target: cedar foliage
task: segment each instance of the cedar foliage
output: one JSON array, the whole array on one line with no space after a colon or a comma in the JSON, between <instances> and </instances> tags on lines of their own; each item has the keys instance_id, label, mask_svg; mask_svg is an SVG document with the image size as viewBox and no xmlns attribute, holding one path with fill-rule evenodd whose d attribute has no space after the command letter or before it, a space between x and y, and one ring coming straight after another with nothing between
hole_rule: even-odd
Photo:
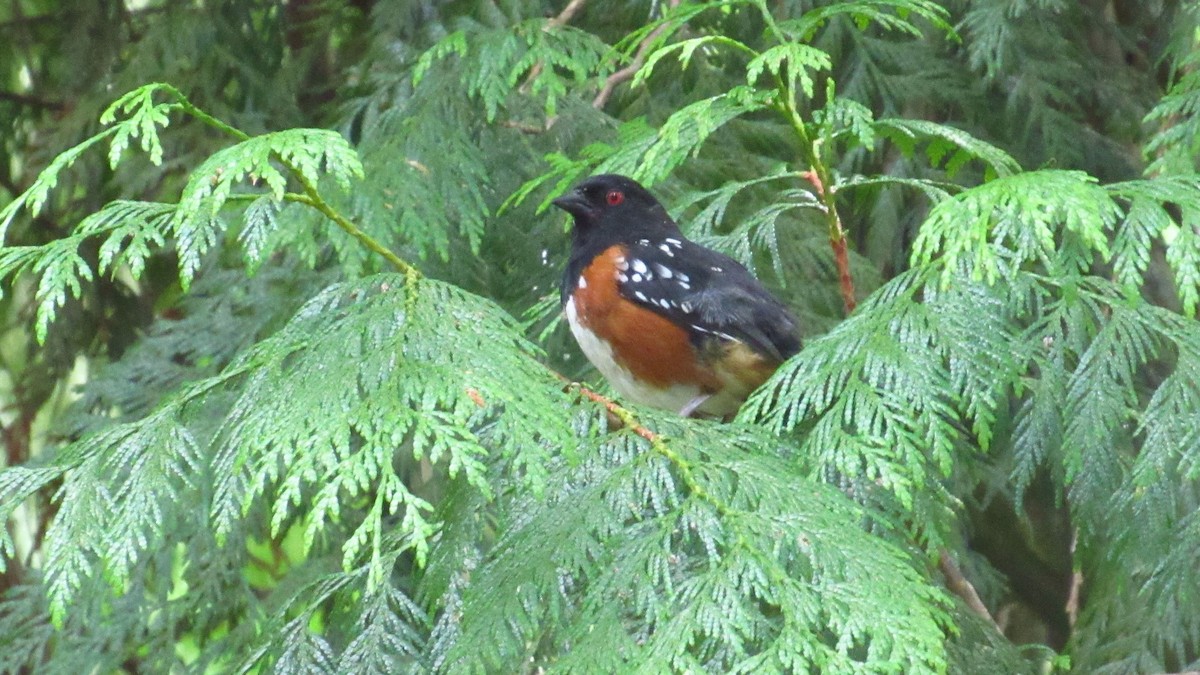
<instances>
[{"instance_id":1,"label":"cedar foliage","mask_svg":"<svg viewBox=\"0 0 1200 675\"><path fill-rule=\"evenodd\" d=\"M0 671L551 672L1155 672L1200 669L1200 329L1197 11L1185 3L868 0L833 2L589 3L567 18L558 4L389 1L328 2L74 3L40 0L4 16L5 146L0 217L6 464L0 472ZM555 283L568 246L561 218L544 207L565 185L596 171L626 172L653 186L694 237L747 263L804 318L808 341L727 425L617 407L613 418L557 374L602 390L558 321ZM847 317L830 246L845 229L859 306ZM970 610L943 572L954 558L1003 628Z\"/></svg>"}]
</instances>

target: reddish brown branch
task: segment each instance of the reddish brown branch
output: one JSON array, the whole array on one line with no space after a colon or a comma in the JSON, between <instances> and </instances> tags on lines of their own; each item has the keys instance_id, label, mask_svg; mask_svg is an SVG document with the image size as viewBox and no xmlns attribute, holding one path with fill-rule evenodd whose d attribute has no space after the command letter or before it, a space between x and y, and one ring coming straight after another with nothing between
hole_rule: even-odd
<instances>
[{"instance_id":1,"label":"reddish brown branch","mask_svg":"<svg viewBox=\"0 0 1200 675\"><path fill-rule=\"evenodd\" d=\"M1002 632L999 626L981 599L973 585L965 577L947 551L943 549L939 553L939 568L946 580L947 589L962 598L969 608L992 625L998 632Z\"/></svg>"},{"instance_id":2,"label":"reddish brown branch","mask_svg":"<svg viewBox=\"0 0 1200 675\"><path fill-rule=\"evenodd\" d=\"M850 271L847 242L844 236L836 239L831 239L831 247L833 251L836 266L838 271L839 287L842 297L845 311L848 316L856 307L856 302L853 282Z\"/></svg>"},{"instance_id":3,"label":"reddish brown branch","mask_svg":"<svg viewBox=\"0 0 1200 675\"><path fill-rule=\"evenodd\" d=\"M549 24L555 27L565 25L580 11L587 0L571 0L561 12L550 20Z\"/></svg>"},{"instance_id":4,"label":"reddish brown branch","mask_svg":"<svg viewBox=\"0 0 1200 675\"><path fill-rule=\"evenodd\" d=\"M814 169L800 174L812 184L825 210L829 227L830 242L838 275L839 287L846 315L852 314L857 305L853 281L849 263L848 244L844 229L831 194L826 192L824 184L816 170Z\"/></svg>"},{"instance_id":5,"label":"reddish brown branch","mask_svg":"<svg viewBox=\"0 0 1200 675\"><path fill-rule=\"evenodd\" d=\"M602 109L606 104L619 84L632 78L637 71L644 65L650 46L667 28L667 24L664 23L653 30L642 40L632 62L625 67L609 75L592 104L595 109ZM668 7L673 9L678 5L680 0L669 0Z\"/></svg>"},{"instance_id":6,"label":"reddish brown branch","mask_svg":"<svg viewBox=\"0 0 1200 675\"><path fill-rule=\"evenodd\" d=\"M654 442L658 440L659 436L651 430L637 423L631 412L610 399L591 390L578 383L573 382L561 374L554 371L550 371L560 380L567 384L566 390L574 389L580 392L584 397L605 407L609 417L610 425L616 428L624 426L649 441Z\"/></svg>"},{"instance_id":7,"label":"reddish brown branch","mask_svg":"<svg viewBox=\"0 0 1200 675\"><path fill-rule=\"evenodd\" d=\"M658 439L658 435L651 430L633 421L628 411L610 399L580 385L577 390L585 397L604 406L610 415L621 426L628 426L630 430L649 441L653 442Z\"/></svg>"}]
</instances>

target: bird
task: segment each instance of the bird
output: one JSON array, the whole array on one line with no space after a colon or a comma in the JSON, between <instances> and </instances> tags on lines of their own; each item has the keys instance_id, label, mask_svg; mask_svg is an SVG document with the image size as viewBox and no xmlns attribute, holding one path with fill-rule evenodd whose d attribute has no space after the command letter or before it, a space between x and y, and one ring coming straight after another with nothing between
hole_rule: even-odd
<instances>
[{"instance_id":1,"label":"bird","mask_svg":"<svg viewBox=\"0 0 1200 675\"><path fill-rule=\"evenodd\" d=\"M768 379L778 366L802 349L797 319L747 268L730 257L687 239L661 203L636 180L616 173L588 177L551 203L573 217L571 250L561 282L561 304L571 330L583 353L621 397L641 405L676 412L685 417L729 418L736 413L750 393Z\"/></svg>"}]
</instances>

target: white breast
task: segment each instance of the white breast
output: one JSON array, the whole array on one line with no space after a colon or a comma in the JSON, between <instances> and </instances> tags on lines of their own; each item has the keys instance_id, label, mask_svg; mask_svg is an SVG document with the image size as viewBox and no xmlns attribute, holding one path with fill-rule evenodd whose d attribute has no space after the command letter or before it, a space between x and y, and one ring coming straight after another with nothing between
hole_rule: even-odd
<instances>
[{"instance_id":1,"label":"white breast","mask_svg":"<svg viewBox=\"0 0 1200 675\"><path fill-rule=\"evenodd\" d=\"M607 380L617 392L630 401L644 405L679 412L703 393L696 385L674 384L664 390L638 382L631 372L616 361L610 344L580 322L573 298L566 303L565 312L572 332L585 355ZM706 406L701 406L700 410L706 412Z\"/></svg>"}]
</instances>

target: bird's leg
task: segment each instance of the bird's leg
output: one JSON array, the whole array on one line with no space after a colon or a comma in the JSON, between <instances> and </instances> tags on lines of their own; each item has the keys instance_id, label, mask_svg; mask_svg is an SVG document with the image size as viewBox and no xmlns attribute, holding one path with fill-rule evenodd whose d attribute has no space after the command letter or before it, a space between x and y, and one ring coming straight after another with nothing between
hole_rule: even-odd
<instances>
[{"instance_id":1,"label":"bird's leg","mask_svg":"<svg viewBox=\"0 0 1200 675\"><path fill-rule=\"evenodd\" d=\"M679 412L680 416L687 418L692 416L700 406L704 404L713 395L707 393L705 394L699 394L686 404Z\"/></svg>"}]
</instances>

